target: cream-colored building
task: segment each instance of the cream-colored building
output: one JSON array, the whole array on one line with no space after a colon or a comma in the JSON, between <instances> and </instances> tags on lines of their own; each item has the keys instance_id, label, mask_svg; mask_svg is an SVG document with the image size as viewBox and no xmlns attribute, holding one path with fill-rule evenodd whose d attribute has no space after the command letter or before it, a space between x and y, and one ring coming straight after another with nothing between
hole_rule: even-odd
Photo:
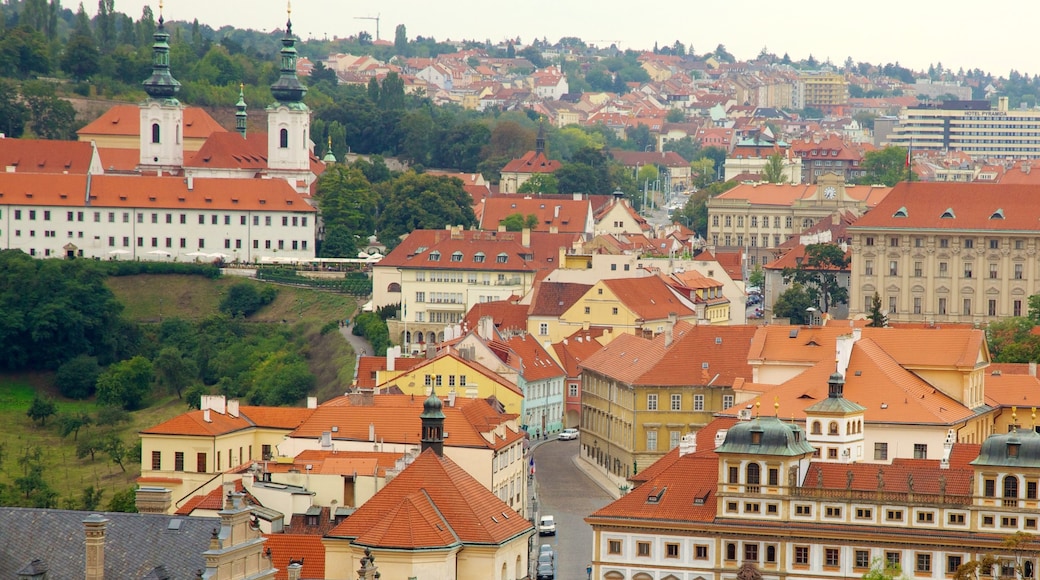
<instances>
[{"instance_id":1,"label":"cream-colored building","mask_svg":"<svg viewBox=\"0 0 1040 580\"><path fill-rule=\"evenodd\" d=\"M1040 245L1040 227L1037 223L1033 188L1025 185L899 183L886 200L847 229L852 239L852 269L850 287L850 316L862 317L870 312L870 301L877 292L890 321L955 322L978 324L1011 316L1025 316L1028 311L1028 297L1040 291L1040 268L1035 255Z\"/></svg>"},{"instance_id":2,"label":"cream-colored building","mask_svg":"<svg viewBox=\"0 0 1040 580\"><path fill-rule=\"evenodd\" d=\"M892 188L844 184L844 179L834 173L819 176L816 184L742 184L708 201L708 245L715 248L743 248L748 254L749 267L770 262L773 252L785 241L838 212L850 212L861 215L881 202Z\"/></svg>"},{"instance_id":3,"label":"cream-colored building","mask_svg":"<svg viewBox=\"0 0 1040 580\"><path fill-rule=\"evenodd\" d=\"M997 107L993 109L988 100L978 101L958 101L952 106L906 108L901 111L898 123L888 137L886 145L910 147L915 151L960 151L980 160L991 159L1040 159L1040 112L1033 110L1009 110L1007 97L998 97Z\"/></svg>"}]
</instances>

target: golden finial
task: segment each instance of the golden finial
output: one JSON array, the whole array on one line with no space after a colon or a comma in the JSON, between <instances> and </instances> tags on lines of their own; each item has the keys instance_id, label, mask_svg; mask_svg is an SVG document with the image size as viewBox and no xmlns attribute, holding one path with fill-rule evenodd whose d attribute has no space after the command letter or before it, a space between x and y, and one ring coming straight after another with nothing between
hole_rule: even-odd
<instances>
[{"instance_id":1,"label":"golden finial","mask_svg":"<svg viewBox=\"0 0 1040 580\"><path fill-rule=\"evenodd\" d=\"M1036 412L1037 408L1035 406L1031 408L1032 413L1031 416L1032 422L1031 426L1035 431L1036 423Z\"/></svg>"},{"instance_id":2,"label":"golden finial","mask_svg":"<svg viewBox=\"0 0 1040 580\"><path fill-rule=\"evenodd\" d=\"M327 138L327 152L331 151L332 145L331 140L331 136L330 134Z\"/></svg>"},{"instance_id":3,"label":"golden finial","mask_svg":"<svg viewBox=\"0 0 1040 580\"><path fill-rule=\"evenodd\" d=\"M757 401L756 402L756 418L760 416L760 411L761 401L759 400Z\"/></svg>"},{"instance_id":4,"label":"golden finial","mask_svg":"<svg viewBox=\"0 0 1040 580\"><path fill-rule=\"evenodd\" d=\"M774 398L774 405L775 415L778 419L779 415L779 411L780 405L778 397L778 395L777 394Z\"/></svg>"},{"instance_id":5,"label":"golden finial","mask_svg":"<svg viewBox=\"0 0 1040 580\"><path fill-rule=\"evenodd\" d=\"M287 3L287 14L291 16L291 0L288 0Z\"/></svg>"},{"instance_id":6,"label":"golden finial","mask_svg":"<svg viewBox=\"0 0 1040 580\"><path fill-rule=\"evenodd\" d=\"M244 83L240 83L240 93L244 92Z\"/></svg>"},{"instance_id":7,"label":"golden finial","mask_svg":"<svg viewBox=\"0 0 1040 580\"><path fill-rule=\"evenodd\" d=\"M1011 428L1017 431L1017 406L1013 406L1012 409L1012 424Z\"/></svg>"}]
</instances>

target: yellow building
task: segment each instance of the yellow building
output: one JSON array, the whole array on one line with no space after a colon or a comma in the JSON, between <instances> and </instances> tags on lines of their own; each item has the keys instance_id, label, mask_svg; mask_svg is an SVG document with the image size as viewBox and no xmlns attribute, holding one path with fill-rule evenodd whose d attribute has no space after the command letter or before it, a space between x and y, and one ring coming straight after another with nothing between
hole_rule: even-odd
<instances>
[{"instance_id":1,"label":"yellow building","mask_svg":"<svg viewBox=\"0 0 1040 580\"><path fill-rule=\"evenodd\" d=\"M485 399L493 397L501 403L506 413L521 415L524 395L517 385L476 362L464 359L454 352L445 351L437 356L407 370L390 370L380 371L377 376L376 392L399 392L410 396L427 397L433 388L451 398Z\"/></svg>"},{"instance_id":2,"label":"yellow building","mask_svg":"<svg viewBox=\"0 0 1040 580\"><path fill-rule=\"evenodd\" d=\"M803 72L799 77L799 86L801 94L801 108L817 108L827 114L843 115L848 104L849 94L848 83L842 74L833 72L821 71Z\"/></svg>"}]
</instances>

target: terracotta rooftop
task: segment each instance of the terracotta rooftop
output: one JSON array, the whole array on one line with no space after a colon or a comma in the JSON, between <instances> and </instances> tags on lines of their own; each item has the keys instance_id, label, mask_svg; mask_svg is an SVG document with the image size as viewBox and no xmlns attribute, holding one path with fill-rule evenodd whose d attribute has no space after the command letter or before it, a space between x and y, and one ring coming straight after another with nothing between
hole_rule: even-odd
<instances>
[{"instance_id":1,"label":"terracotta rooftop","mask_svg":"<svg viewBox=\"0 0 1040 580\"><path fill-rule=\"evenodd\" d=\"M543 380L558 377L563 377L567 374L556 362L534 337L530 337L526 335L515 336L506 341L507 345L518 355L522 362L521 373L524 379L528 382Z\"/></svg>"},{"instance_id":2,"label":"terracotta rooftop","mask_svg":"<svg viewBox=\"0 0 1040 580\"><path fill-rule=\"evenodd\" d=\"M719 199L732 200L745 200L749 203L755 205L791 206L797 200L812 198L817 195L817 184L769 184L757 183L755 184L741 184L717 196ZM861 185L845 185L845 191L846 195L858 201L864 202L869 207L875 207L886 197L893 188Z\"/></svg>"},{"instance_id":3,"label":"terracotta rooftop","mask_svg":"<svg viewBox=\"0 0 1040 580\"><path fill-rule=\"evenodd\" d=\"M497 230L502 220L511 215L519 213L523 216L534 215L538 219L532 230L536 232L548 232L552 226L559 232L572 233L585 233L592 214L590 201L586 199L572 200L548 200L537 197L500 196L490 196L485 199L480 228L489 231Z\"/></svg>"},{"instance_id":4,"label":"terracotta rooftop","mask_svg":"<svg viewBox=\"0 0 1040 580\"><path fill-rule=\"evenodd\" d=\"M557 317L563 314L587 292L593 286L584 284L574 283L550 282L543 280L535 283L532 290L533 296L527 314L531 316L538 316Z\"/></svg>"},{"instance_id":5,"label":"terracotta rooftop","mask_svg":"<svg viewBox=\"0 0 1040 580\"><path fill-rule=\"evenodd\" d=\"M377 384L377 372L387 370L387 358L384 356L360 356L359 360L356 386L362 388L374 388ZM394 363L396 371L407 371L424 362L424 358L408 357L396 357Z\"/></svg>"},{"instance_id":6,"label":"terracotta rooftop","mask_svg":"<svg viewBox=\"0 0 1040 580\"><path fill-rule=\"evenodd\" d=\"M77 131L81 139L96 135L121 136L140 136L140 110L137 104L123 104L113 106L96 119ZM188 106L183 109L184 138L189 139L204 139L217 132L227 132L224 128L218 123L202 108Z\"/></svg>"},{"instance_id":7,"label":"terracotta rooftop","mask_svg":"<svg viewBox=\"0 0 1040 580\"><path fill-rule=\"evenodd\" d=\"M10 167L15 172L38 173L54 173L85 174L90 170L94 152L91 143L86 142L33 139L23 139L1 138L0 143L0 171L7 171Z\"/></svg>"},{"instance_id":8,"label":"terracotta rooftop","mask_svg":"<svg viewBox=\"0 0 1040 580\"><path fill-rule=\"evenodd\" d=\"M1040 222L1036 214L1036 187L1028 185L904 182L896 185L891 192L877 207L850 226L850 231L865 228L910 228L918 231L967 230L985 230L1035 232L1040 230Z\"/></svg>"},{"instance_id":9,"label":"terracotta rooftop","mask_svg":"<svg viewBox=\"0 0 1040 580\"><path fill-rule=\"evenodd\" d=\"M531 232L530 246L522 246L522 232L508 232L465 230L454 232L446 230L414 230L398 246L379 262L378 267L435 269L450 270L468 270L514 272L532 272L551 266L558 257L560 247L571 247L576 234L552 234L541 232ZM461 253L461 260L453 261L456 252Z\"/></svg>"},{"instance_id":10,"label":"terracotta rooftop","mask_svg":"<svg viewBox=\"0 0 1040 580\"><path fill-rule=\"evenodd\" d=\"M358 544L389 548L412 549L447 546L454 543L492 545L504 543L533 531L533 525L503 502L450 459L436 455L432 450L427 450L349 517L329 533L327 537L352 539Z\"/></svg>"},{"instance_id":11,"label":"terracotta rooftop","mask_svg":"<svg viewBox=\"0 0 1040 580\"><path fill-rule=\"evenodd\" d=\"M141 434L158 435L182 435L211 437L230 433L252 427L264 427L291 430L302 424L315 410L302 408L242 406L238 417L234 417L229 414L210 411L210 421L206 422L204 411L197 410L188 412L152 427L141 431Z\"/></svg>"},{"instance_id":12,"label":"terracotta rooftop","mask_svg":"<svg viewBox=\"0 0 1040 580\"><path fill-rule=\"evenodd\" d=\"M535 151L529 151L518 159L514 159L510 161L501 169L501 173L553 173L562 166L560 161L552 160L548 159L543 153L539 153Z\"/></svg>"},{"instance_id":13,"label":"terracotta rooftop","mask_svg":"<svg viewBox=\"0 0 1040 580\"><path fill-rule=\"evenodd\" d=\"M272 566L276 568L275 580L287 580L290 559L297 561L303 560L300 578L305 580L326 578L325 569L325 549L320 535L308 534L295 534L280 533L276 534L265 534L266 541L265 545L270 551Z\"/></svg>"},{"instance_id":14,"label":"terracotta rooftop","mask_svg":"<svg viewBox=\"0 0 1040 580\"><path fill-rule=\"evenodd\" d=\"M495 328L501 331L517 331L526 332L527 326L528 305L519 304L516 299L478 303L473 305L466 314L462 322L462 328L468 330L477 330L480 319L488 315L492 318Z\"/></svg>"},{"instance_id":15,"label":"terracotta rooftop","mask_svg":"<svg viewBox=\"0 0 1040 580\"><path fill-rule=\"evenodd\" d=\"M595 339L603 334L603 327L593 327L588 330L580 330L563 340L552 345L552 346L566 373L567 377L574 378L579 376L581 372L580 365L604 346Z\"/></svg>"},{"instance_id":16,"label":"terracotta rooftop","mask_svg":"<svg viewBox=\"0 0 1040 580\"><path fill-rule=\"evenodd\" d=\"M660 278L655 276L648 276L640 278L629 278L609 279L601 281L618 300L645 321L660 320L667 319L670 314L675 314L680 318L695 315L694 311L682 301L674 291Z\"/></svg>"}]
</instances>

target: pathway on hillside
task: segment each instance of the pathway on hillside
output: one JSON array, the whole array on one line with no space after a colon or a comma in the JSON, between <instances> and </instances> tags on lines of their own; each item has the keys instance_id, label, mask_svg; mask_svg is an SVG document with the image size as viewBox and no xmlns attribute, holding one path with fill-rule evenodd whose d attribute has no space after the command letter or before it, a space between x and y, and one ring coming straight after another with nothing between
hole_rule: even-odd
<instances>
[{"instance_id":1,"label":"pathway on hillside","mask_svg":"<svg viewBox=\"0 0 1040 580\"><path fill-rule=\"evenodd\" d=\"M375 354L371 345L364 337L353 335L353 321L352 319L351 324L340 327L340 331L352 348L355 354L355 363L353 380L356 382L358 372L359 360L361 356L371 355Z\"/></svg>"}]
</instances>

